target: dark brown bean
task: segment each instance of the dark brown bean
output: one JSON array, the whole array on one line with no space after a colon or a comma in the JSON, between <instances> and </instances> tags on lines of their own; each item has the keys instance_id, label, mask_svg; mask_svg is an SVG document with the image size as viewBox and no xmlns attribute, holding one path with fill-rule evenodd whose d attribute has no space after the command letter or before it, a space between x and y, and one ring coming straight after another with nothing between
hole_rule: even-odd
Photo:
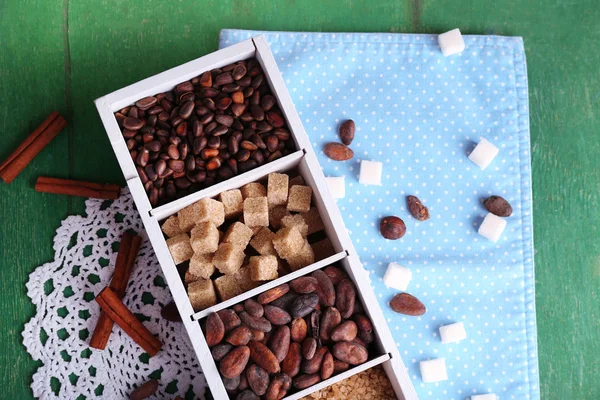
<instances>
[{"instance_id":1,"label":"dark brown bean","mask_svg":"<svg viewBox=\"0 0 600 400\"><path fill-rule=\"evenodd\" d=\"M161 316L162 318L172 322L181 322L182 320L178 310L174 302L170 302L161 309Z\"/></svg>"},{"instance_id":2,"label":"dark brown bean","mask_svg":"<svg viewBox=\"0 0 600 400\"><path fill-rule=\"evenodd\" d=\"M302 351L303 357L307 360L311 360L314 356L318 346L318 344L315 338L311 337L306 337L302 343Z\"/></svg>"},{"instance_id":3,"label":"dark brown bean","mask_svg":"<svg viewBox=\"0 0 600 400\"><path fill-rule=\"evenodd\" d=\"M340 138L343 144L346 145L350 145L354 138L355 132L355 124L353 120L350 119L345 121L341 124L339 134L340 134Z\"/></svg>"},{"instance_id":4,"label":"dark brown bean","mask_svg":"<svg viewBox=\"0 0 600 400\"><path fill-rule=\"evenodd\" d=\"M291 305L290 310L292 317L296 318L303 317L311 313L319 302L319 298L317 294L313 293L299 296L295 299Z\"/></svg>"},{"instance_id":5,"label":"dark brown bean","mask_svg":"<svg viewBox=\"0 0 600 400\"><path fill-rule=\"evenodd\" d=\"M491 213L498 216L503 217L507 217L511 216L513 211L512 207L509 202L500 196L494 195L488 198L484 201L484 205L487 210Z\"/></svg>"},{"instance_id":6,"label":"dark brown bean","mask_svg":"<svg viewBox=\"0 0 600 400\"><path fill-rule=\"evenodd\" d=\"M272 328L271 323L263 317L256 318L249 315L247 312L243 311L244 312L240 312L239 316L242 322L252 329L258 330L264 332L270 332Z\"/></svg>"},{"instance_id":7,"label":"dark brown bean","mask_svg":"<svg viewBox=\"0 0 600 400\"><path fill-rule=\"evenodd\" d=\"M315 278L316 278L318 282L318 286L316 292L318 296L320 304L324 306L332 307L335 303L336 296L335 291L333 284L327 274L321 270L316 270L310 275Z\"/></svg>"},{"instance_id":8,"label":"dark brown bean","mask_svg":"<svg viewBox=\"0 0 600 400\"><path fill-rule=\"evenodd\" d=\"M219 344L215 346L211 349L211 354L214 360L216 361L220 361L226 355L235 347L228 343L222 343L224 344Z\"/></svg>"},{"instance_id":9,"label":"dark brown bean","mask_svg":"<svg viewBox=\"0 0 600 400\"><path fill-rule=\"evenodd\" d=\"M425 314L426 308L424 304L414 296L407 293L400 293L393 297L390 302L390 306L395 312L407 315L414 316L419 316Z\"/></svg>"},{"instance_id":10,"label":"dark brown bean","mask_svg":"<svg viewBox=\"0 0 600 400\"><path fill-rule=\"evenodd\" d=\"M395 216L389 216L382 219L380 223L380 232L383 237L389 240L395 240L399 239L405 235L406 231L406 227L403 220Z\"/></svg>"},{"instance_id":11,"label":"dark brown bean","mask_svg":"<svg viewBox=\"0 0 600 400\"><path fill-rule=\"evenodd\" d=\"M298 390L302 390L314 385L320 382L321 378L320 379L320 375L315 373L316 374L307 374L298 376L293 379L293 386Z\"/></svg>"},{"instance_id":12,"label":"dark brown bean","mask_svg":"<svg viewBox=\"0 0 600 400\"><path fill-rule=\"evenodd\" d=\"M267 305L264 307L264 311L266 319L270 321L274 325L284 325L291 322L292 318L288 312L278 307L271 305Z\"/></svg>"},{"instance_id":13,"label":"dark brown bean","mask_svg":"<svg viewBox=\"0 0 600 400\"><path fill-rule=\"evenodd\" d=\"M290 342L290 327L283 325L277 327L272 333L269 339L268 347L273 353L277 359L281 363L285 358L289 350Z\"/></svg>"},{"instance_id":14,"label":"dark brown bean","mask_svg":"<svg viewBox=\"0 0 600 400\"><path fill-rule=\"evenodd\" d=\"M262 317L264 313L264 309L262 305L255 300L251 298L252 299L247 299L244 303L244 307L246 312L253 317L257 318Z\"/></svg>"}]
</instances>

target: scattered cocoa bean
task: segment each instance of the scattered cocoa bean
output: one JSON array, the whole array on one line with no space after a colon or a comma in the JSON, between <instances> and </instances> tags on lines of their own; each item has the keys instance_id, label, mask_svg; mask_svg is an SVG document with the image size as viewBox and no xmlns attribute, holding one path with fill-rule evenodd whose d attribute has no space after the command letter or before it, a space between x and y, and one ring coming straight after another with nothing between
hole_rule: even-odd
<instances>
[{"instance_id":1,"label":"scattered cocoa bean","mask_svg":"<svg viewBox=\"0 0 600 400\"><path fill-rule=\"evenodd\" d=\"M158 380L151 380L146 382L131 392L129 396L129 400L142 400L147 398L153 395L157 391L159 384Z\"/></svg>"},{"instance_id":2,"label":"scattered cocoa bean","mask_svg":"<svg viewBox=\"0 0 600 400\"><path fill-rule=\"evenodd\" d=\"M253 329L251 329L251 332L252 336L251 340L261 341L263 340L265 336L265 332Z\"/></svg>"},{"instance_id":3,"label":"scattered cocoa bean","mask_svg":"<svg viewBox=\"0 0 600 400\"><path fill-rule=\"evenodd\" d=\"M258 318L263 316L264 312L263 306L255 300L253 299L247 299L244 303L244 307L247 313L253 317Z\"/></svg>"},{"instance_id":4,"label":"scattered cocoa bean","mask_svg":"<svg viewBox=\"0 0 600 400\"><path fill-rule=\"evenodd\" d=\"M419 300L415 297L407 293L401 293L396 295L395 295L389 303L392 310L398 313L413 316L419 316L425 314L426 308L424 304Z\"/></svg>"},{"instance_id":5,"label":"scattered cocoa bean","mask_svg":"<svg viewBox=\"0 0 600 400\"><path fill-rule=\"evenodd\" d=\"M353 158L354 154L352 150L344 144L331 142L326 144L324 148L324 152L326 156L335 161L345 161Z\"/></svg>"},{"instance_id":6,"label":"scattered cocoa bean","mask_svg":"<svg viewBox=\"0 0 600 400\"><path fill-rule=\"evenodd\" d=\"M291 305L290 309L292 317L296 318L303 317L311 313L319 301L318 295L314 293L298 296Z\"/></svg>"},{"instance_id":7,"label":"scattered cocoa bean","mask_svg":"<svg viewBox=\"0 0 600 400\"><path fill-rule=\"evenodd\" d=\"M311 293L316 291L318 286L318 280L311 276L305 276L294 279L289 283L291 289L298 293L303 294Z\"/></svg>"},{"instance_id":8,"label":"scattered cocoa bean","mask_svg":"<svg viewBox=\"0 0 600 400\"><path fill-rule=\"evenodd\" d=\"M233 347L232 345L228 343L222 343L224 344L219 344L215 346L211 349L211 354L213 358L215 361L219 361L234 348Z\"/></svg>"},{"instance_id":9,"label":"scattered cocoa bean","mask_svg":"<svg viewBox=\"0 0 600 400\"><path fill-rule=\"evenodd\" d=\"M348 363L338 360L334 358L334 373L337 374L345 371L349 369L350 365Z\"/></svg>"},{"instance_id":10,"label":"scattered cocoa bean","mask_svg":"<svg viewBox=\"0 0 600 400\"><path fill-rule=\"evenodd\" d=\"M498 216L503 217L507 217L511 216L513 211L512 207L509 202L500 196L493 195L488 198L484 201L484 205L487 210L491 213Z\"/></svg>"},{"instance_id":11,"label":"scattered cocoa bean","mask_svg":"<svg viewBox=\"0 0 600 400\"><path fill-rule=\"evenodd\" d=\"M302 366L302 372L310 374L319 372L323 358L328 351L328 347L319 347L316 351L311 359L304 359Z\"/></svg>"},{"instance_id":12,"label":"scattered cocoa bean","mask_svg":"<svg viewBox=\"0 0 600 400\"><path fill-rule=\"evenodd\" d=\"M340 281L344 279L348 278L347 274L341 269L337 267L333 266L329 266L324 269L325 274L329 277L331 281L334 286L337 286Z\"/></svg>"},{"instance_id":13,"label":"scattered cocoa bean","mask_svg":"<svg viewBox=\"0 0 600 400\"><path fill-rule=\"evenodd\" d=\"M270 384L266 394L266 400L280 400L285 397L291 386L292 381L290 377L285 373L281 373L274 376Z\"/></svg>"},{"instance_id":14,"label":"scattered cocoa bean","mask_svg":"<svg viewBox=\"0 0 600 400\"><path fill-rule=\"evenodd\" d=\"M340 134L340 138L343 144L346 145L350 145L354 138L355 132L355 124L353 120L350 119L345 121L341 124L339 134Z\"/></svg>"},{"instance_id":15,"label":"scattered cocoa bean","mask_svg":"<svg viewBox=\"0 0 600 400\"><path fill-rule=\"evenodd\" d=\"M222 377L223 382L226 389L226 390L230 391L234 391L238 389L240 382L240 375L239 375L232 378L230 378Z\"/></svg>"},{"instance_id":16,"label":"scattered cocoa bean","mask_svg":"<svg viewBox=\"0 0 600 400\"><path fill-rule=\"evenodd\" d=\"M288 310L293 302L298 296L297 294L292 292L289 292L269 303L269 304Z\"/></svg>"},{"instance_id":17,"label":"scattered cocoa bean","mask_svg":"<svg viewBox=\"0 0 600 400\"><path fill-rule=\"evenodd\" d=\"M429 212L427 207L423 205L421 201L415 196L409 195L407 198L407 205L410 212L412 216L416 219L420 221L424 221L430 218Z\"/></svg>"},{"instance_id":18,"label":"scattered cocoa bean","mask_svg":"<svg viewBox=\"0 0 600 400\"><path fill-rule=\"evenodd\" d=\"M236 400L260 400L259 396L258 396L253 392L250 390L245 390L242 392L240 392L236 398Z\"/></svg>"},{"instance_id":19,"label":"scattered cocoa bean","mask_svg":"<svg viewBox=\"0 0 600 400\"><path fill-rule=\"evenodd\" d=\"M303 318L297 318L292 321L291 326L291 339L296 342L302 342L306 337L308 328L306 322Z\"/></svg>"},{"instance_id":20,"label":"scattered cocoa bean","mask_svg":"<svg viewBox=\"0 0 600 400\"><path fill-rule=\"evenodd\" d=\"M182 322L182 320L175 303L171 302L167 304L161 309L161 314L162 318L172 322Z\"/></svg>"},{"instance_id":21,"label":"scattered cocoa bean","mask_svg":"<svg viewBox=\"0 0 600 400\"><path fill-rule=\"evenodd\" d=\"M380 232L383 237L390 240L395 240L399 239L405 235L406 231L406 227L402 219L395 216L389 216L382 219L380 223Z\"/></svg>"}]
</instances>

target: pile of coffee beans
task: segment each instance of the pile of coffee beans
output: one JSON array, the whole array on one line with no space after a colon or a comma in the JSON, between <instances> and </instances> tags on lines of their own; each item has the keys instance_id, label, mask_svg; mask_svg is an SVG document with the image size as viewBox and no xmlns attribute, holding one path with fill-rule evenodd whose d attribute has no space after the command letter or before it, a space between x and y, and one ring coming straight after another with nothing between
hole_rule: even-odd
<instances>
[{"instance_id":1,"label":"pile of coffee beans","mask_svg":"<svg viewBox=\"0 0 600 400\"><path fill-rule=\"evenodd\" d=\"M208 315L204 325L205 337L231 399L242 400L278 400L293 392L305 389L368 360L374 338L373 325L364 312L356 296L356 288L343 270L335 266L330 266L271 289L234 307Z\"/></svg>"},{"instance_id":2,"label":"pile of coffee beans","mask_svg":"<svg viewBox=\"0 0 600 400\"><path fill-rule=\"evenodd\" d=\"M179 84L173 90L141 99L133 105L116 112L115 116L152 206L160 205L207 187L286 155L297 149L285 121L257 59L250 59L208 71L197 77Z\"/></svg>"}]
</instances>

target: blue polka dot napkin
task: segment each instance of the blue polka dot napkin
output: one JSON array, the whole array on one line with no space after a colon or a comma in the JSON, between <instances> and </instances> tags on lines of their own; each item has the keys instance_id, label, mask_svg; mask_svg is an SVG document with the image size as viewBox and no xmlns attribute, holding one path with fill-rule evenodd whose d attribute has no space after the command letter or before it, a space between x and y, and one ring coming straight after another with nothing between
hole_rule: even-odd
<instances>
[{"instance_id":1,"label":"blue polka dot napkin","mask_svg":"<svg viewBox=\"0 0 600 400\"><path fill-rule=\"evenodd\" d=\"M305 33L222 30L220 38L221 48L256 35L265 34L326 176L346 176L346 197L337 202L371 282L420 399L465 399L475 394L494 393L501 399L539 399L534 288L529 118L526 63L521 37L465 36L466 51L456 56L443 57L435 35L344 33ZM407 290L426 304L428 312L420 318L395 314L387 304L396 291L385 286L381 280L391 260L412 269L413 278ZM486 212L481 200L493 194L504 196L515 209L499 242L494 244L476 233ZM333 162L321 151L326 142L337 141L339 123L348 118L355 120L354 158L347 162ZM482 137L499 147L500 154L484 172L466 157ZM446 360L448 380L438 383L422 383L419 361L442 357ZM364 186L358 183L359 161L364 159L383 162L382 186ZM407 234L395 242L383 239L378 230L380 218L393 214L406 221ZM462 320L469 337L456 344L441 344L438 327ZM429 209L432 218L421 223L409 215L405 198L410 194L418 196Z\"/></svg>"}]
</instances>

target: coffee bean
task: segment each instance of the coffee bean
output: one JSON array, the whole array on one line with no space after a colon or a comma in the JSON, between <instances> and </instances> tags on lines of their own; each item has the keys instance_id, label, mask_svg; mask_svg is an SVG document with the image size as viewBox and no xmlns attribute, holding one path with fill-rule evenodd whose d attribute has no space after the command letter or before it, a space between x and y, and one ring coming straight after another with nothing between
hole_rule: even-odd
<instances>
[{"instance_id":1,"label":"coffee bean","mask_svg":"<svg viewBox=\"0 0 600 400\"><path fill-rule=\"evenodd\" d=\"M405 235L406 231L406 227L402 219L395 216L389 216L382 219L380 223L380 232L383 237L390 240L395 240L399 239Z\"/></svg>"}]
</instances>

